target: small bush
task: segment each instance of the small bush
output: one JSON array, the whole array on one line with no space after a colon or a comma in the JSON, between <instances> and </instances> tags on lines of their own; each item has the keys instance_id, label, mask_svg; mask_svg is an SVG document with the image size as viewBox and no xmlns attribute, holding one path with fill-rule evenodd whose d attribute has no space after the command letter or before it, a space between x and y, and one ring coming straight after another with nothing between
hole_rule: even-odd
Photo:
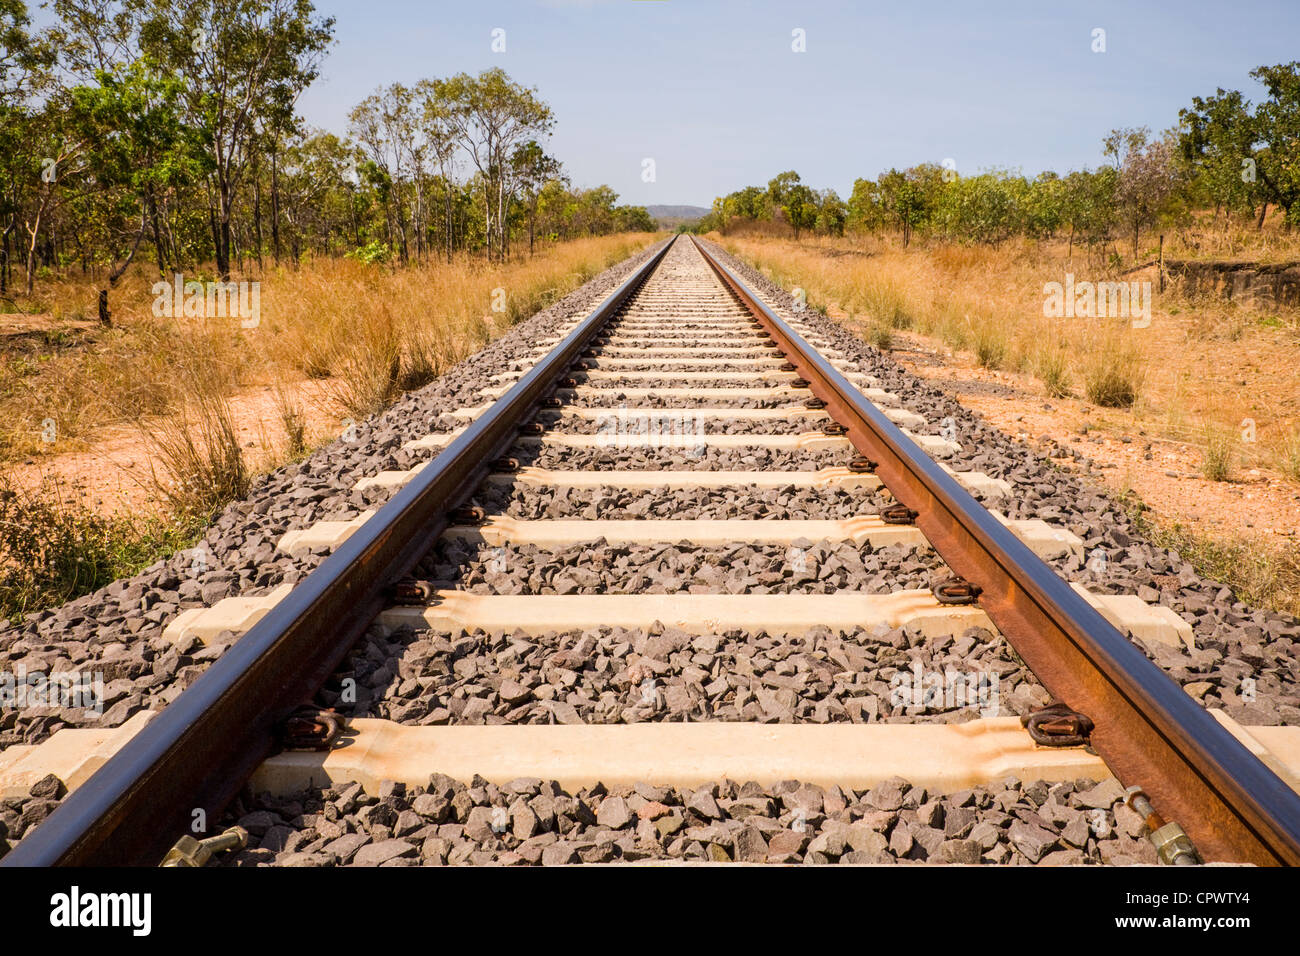
<instances>
[{"instance_id":1,"label":"small bush","mask_svg":"<svg viewBox=\"0 0 1300 956\"><path fill-rule=\"evenodd\" d=\"M34 490L16 489L0 478L0 568L0 618L16 622L22 615L64 603L136 572L169 553L186 546L193 529L158 520L98 515L81 505L60 485L51 481Z\"/></svg>"}]
</instances>

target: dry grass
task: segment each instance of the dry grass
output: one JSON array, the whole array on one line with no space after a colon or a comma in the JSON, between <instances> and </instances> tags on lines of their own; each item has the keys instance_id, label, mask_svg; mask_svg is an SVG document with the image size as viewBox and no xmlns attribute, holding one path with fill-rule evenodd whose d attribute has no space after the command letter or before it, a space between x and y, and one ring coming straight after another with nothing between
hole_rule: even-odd
<instances>
[{"instance_id":1,"label":"dry grass","mask_svg":"<svg viewBox=\"0 0 1300 956\"><path fill-rule=\"evenodd\" d=\"M584 239L542 248L537 255L498 266L467 257L402 269L346 261L310 260L297 269L275 268L256 278L261 281L261 323L257 329L243 329L236 318L160 318L153 315L152 275L140 267L125 276L111 298L115 328L102 330L94 320L97 282L79 276L39 282L34 297L16 302L21 312L2 316L0 332L0 463L82 448L107 426L183 414L197 399L191 383L197 380L211 396L228 397L240 389L308 376L328 379L340 403L357 419L381 410L403 391L426 383L516 322L651 242L653 235L622 235ZM504 288L505 312L493 314L493 289ZM54 421L55 442L45 441L47 421ZM209 281L212 275L194 274L185 277Z\"/></svg>"},{"instance_id":2,"label":"dry grass","mask_svg":"<svg viewBox=\"0 0 1300 956\"><path fill-rule=\"evenodd\" d=\"M1027 372L1040 380L1046 397L1067 397L1074 388L1093 404L1122 410L1132 431L1183 441L1201 441L1206 425L1235 433L1247 417L1256 423L1259 441L1243 457L1243 466L1275 468L1299 481L1293 435L1300 435L1300 389L1295 388L1295 369L1300 362L1300 310L1258 310L1246 305L1183 295L1173 284L1163 296L1157 291L1155 270L1121 277L1077 247L1071 260L1064 243L1008 242L999 247L914 244L905 251L895 240L866 237L802 240L731 236L714 238L788 290L797 285L806 291L809 303L866 330L878 325L935 338L954 351L969 352L982 367ZM1078 281L1153 281L1150 324L1135 328L1130 320L1044 316L1045 282L1064 282L1068 272ZM1205 230L1166 244L1167 257L1235 256L1266 261L1300 260L1300 236L1266 232Z\"/></svg>"},{"instance_id":3,"label":"dry grass","mask_svg":"<svg viewBox=\"0 0 1300 956\"><path fill-rule=\"evenodd\" d=\"M153 452L149 470L153 485L171 513L189 522L206 524L229 502L247 495L252 477L233 423L227 400L214 390L205 389L196 392L194 400L171 415L140 424Z\"/></svg>"}]
</instances>

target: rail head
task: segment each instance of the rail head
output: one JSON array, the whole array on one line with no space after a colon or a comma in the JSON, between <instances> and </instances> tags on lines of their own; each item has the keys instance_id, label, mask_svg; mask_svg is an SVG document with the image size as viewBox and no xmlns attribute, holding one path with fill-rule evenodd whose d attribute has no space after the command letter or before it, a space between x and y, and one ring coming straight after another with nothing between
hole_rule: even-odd
<instances>
[{"instance_id":1,"label":"rail head","mask_svg":"<svg viewBox=\"0 0 1300 956\"><path fill-rule=\"evenodd\" d=\"M189 833L199 811L212 822L275 746L275 727L325 683L382 607L384 587L408 573L447 523L447 513L461 503L515 439L519 428L608 319L613 316L649 276L674 240L670 238L661 245L540 361L244 635L0 861L0 866L107 865L155 865L180 835Z\"/></svg>"},{"instance_id":2,"label":"rail head","mask_svg":"<svg viewBox=\"0 0 1300 956\"><path fill-rule=\"evenodd\" d=\"M919 513L916 523L953 571L984 589L979 603L1041 682L1057 697L1096 720L1092 744L1122 782L1142 785L1169 819L1177 818L1207 856L1264 865L1300 865L1300 796L1288 786L967 492L958 482L925 453L697 238L694 244L721 279L762 324L860 452L878 462L877 473L887 488L903 503Z\"/></svg>"}]
</instances>

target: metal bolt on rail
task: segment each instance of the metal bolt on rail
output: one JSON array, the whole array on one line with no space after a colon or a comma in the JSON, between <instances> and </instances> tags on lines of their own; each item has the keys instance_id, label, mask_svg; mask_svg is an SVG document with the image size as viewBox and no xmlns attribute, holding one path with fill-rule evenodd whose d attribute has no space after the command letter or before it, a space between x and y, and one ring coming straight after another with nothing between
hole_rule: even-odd
<instances>
[{"instance_id":1,"label":"metal bolt on rail","mask_svg":"<svg viewBox=\"0 0 1300 956\"><path fill-rule=\"evenodd\" d=\"M194 868L203 867L216 853L236 849L241 849L247 844L248 834L242 827L234 826L216 836L200 840L188 835L181 837L160 863L160 867Z\"/></svg>"},{"instance_id":2,"label":"metal bolt on rail","mask_svg":"<svg viewBox=\"0 0 1300 956\"><path fill-rule=\"evenodd\" d=\"M1166 822L1154 809L1141 786L1132 786L1126 791L1125 804L1143 817L1150 832L1149 838L1155 847L1159 861L1164 865L1193 866L1201 862L1195 847L1180 825L1175 822Z\"/></svg>"},{"instance_id":3,"label":"metal bolt on rail","mask_svg":"<svg viewBox=\"0 0 1300 956\"><path fill-rule=\"evenodd\" d=\"M1074 710L1062 701L1053 701L1043 708L1021 718L1021 722L1033 740L1041 746L1058 747L1090 746L1091 733L1095 728L1095 722L1086 715Z\"/></svg>"}]
</instances>

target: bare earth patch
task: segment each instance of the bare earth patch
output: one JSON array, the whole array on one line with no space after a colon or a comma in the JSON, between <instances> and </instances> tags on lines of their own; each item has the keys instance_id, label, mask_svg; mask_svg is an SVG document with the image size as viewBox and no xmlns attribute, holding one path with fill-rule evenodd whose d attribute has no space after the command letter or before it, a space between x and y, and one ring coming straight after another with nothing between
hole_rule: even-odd
<instances>
[{"instance_id":1,"label":"bare earth patch","mask_svg":"<svg viewBox=\"0 0 1300 956\"><path fill-rule=\"evenodd\" d=\"M1230 481L1212 481L1201 476L1202 446L1158 436L1132 413L1100 408L1074 398L1048 399L1041 384L1030 375L980 368L969 354L954 353L939 341L909 332L897 332L891 356L910 371L950 392L962 405L980 413L989 423L1049 454L1055 444L1091 459L1102 469L1102 482L1116 494L1132 490L1161 517L1192 525L1206 535L1261 535L1275 545L1300 544L1300 486L1267 467L1241 467ZM1058 462L1065 470L1078 470L1070 458Z\"/></svg>"},{"instance_id":2,"label":"bare earth patch","mask_svg":"<svg viewBox=\"0 0 1300 956\"><path fill-rule=\"evenodd\" d=\"M73 499L100 513L157 513L161 505L151 480L151 464L163 478L163 468L153 461L155 451L135 427L118 425L104 429L85 449L29 458L7 470L15 486L34 490L44 482L55 481L70 491ZM281 418L281 407L274 386L262 385L244 389L228 397L233 421L250 465L255 471L275 466L286 456L287 438ZM300 410L309 447L341 432L343 413L325 381L303 379L283 384L282 390Z\"/></svg>"}]
</instances>

